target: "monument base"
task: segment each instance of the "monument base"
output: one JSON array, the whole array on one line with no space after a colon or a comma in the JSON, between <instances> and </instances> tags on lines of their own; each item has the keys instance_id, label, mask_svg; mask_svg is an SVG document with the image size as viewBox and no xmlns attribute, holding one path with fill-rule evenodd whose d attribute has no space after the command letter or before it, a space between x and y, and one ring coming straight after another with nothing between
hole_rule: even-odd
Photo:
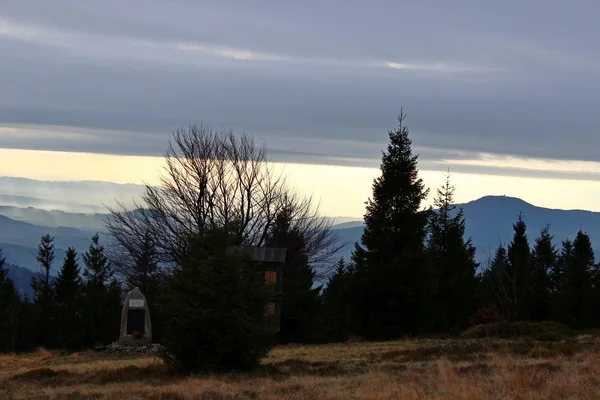
<instances>
[{"instance_id":1,"label":"monument base","mask_svg":"<svg viewBox=\"0 0 600 400\"><path fill-rule=\"evenodd\" d=\"M160 344L154 343L150 345L122 345L114 341L111 345L95 348L96 351L103 351L113 355L124 355L141 354L159 356L166 354L166 349L161 346Z\"/></svg>"},{"instance_id":2,"label":"monument base","mask_svg":"<svg viewBox=\"0 0 600 400\"><path fill-rule=\"evenodd\" d=\"M129 336L121 336L119 339L118 344L121 346L129 346L133 347L138 346L149 346L153 343L151 343L151 339L149 337L145 336L141 338L135 338L132 336L127 335Z\"/></svg>"}]
</instances>

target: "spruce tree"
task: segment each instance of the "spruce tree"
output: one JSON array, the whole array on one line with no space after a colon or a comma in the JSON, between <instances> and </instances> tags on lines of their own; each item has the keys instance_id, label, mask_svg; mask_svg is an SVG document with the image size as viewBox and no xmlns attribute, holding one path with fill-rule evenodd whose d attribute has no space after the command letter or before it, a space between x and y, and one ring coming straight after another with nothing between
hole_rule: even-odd
<instances>
[{"instance_id":1,"label":"spruce tree","mask_svg":"<svg viewBox=\"0 0 600 400\"><path fill-rule=\"evenodd\" d=\"M373 193L366 203L366 213L364 217L365 227L360 241L367 251L367 261L379 264L384 264L398 258L398 253L404 253L408 256L412 254L420 256L423 250L428 214L421 209L421 204L428 196L429 190L425 188L423 181L418 176L418 155L412 155L412 141L409 136L408 126L402 125L405 117L402 113L399 118L399 127L388 132L389 140L387 151L383 153L382 161L380 166L381 175L375 179L372 188Z\"/></svg>"},{"instance_id":2,"label":"spruce tree","mask_svg":"<svg viewBox=\"0 0 600 400\"><path fill-rule=\"evenodd\" d=\"M99 235L95 234L92 238L92 243L82 257L85 268L83 272L84 280L84 302L85 306L84 315L84 322L86 326L86 341L89 346L100 344L105 344L117 339L119 328L118 311L120 307L120 288L114 276L114 272L104 251L104 246L99 244Z\"/></svg>"},{"instance_id":3,"label":"spruce tree","mask_svg":"<svg viewBox=\"0 0 600 400\"><path fill-rule=\"evenodd\" d=\"M508 279L507 288L513 300L514 309L512 314L512 318L517 319L528 320L531 314L530 305L530 288L532 279L531 274L531 251L529 242L527 236L527 227L522 214L519 214L517 222L513 225L514 233L513 238L508 247L508 269L506 274Z\"/></svg>"},{"instance_id":4,"label":"spruce tree","mask_svg":"<svg viewBox=\"0 0 600 400\"><path fill-rule=\"evenodd\" d=\"M561 242L560 252L558 252L556 261L549 272L549 276L551 296L551 308L553 318L559 321L565 321L566 308L561 298L565 293L565 271L570 269L569 265L572 259L573 247L573 243L570 239L566 239Z\"/></svg>"},{"instance_id":5,"label":"spruce tree","mask_svg":"<svg viewBox=\"0 0 600 400\"><path fill-rule=\"evenodd\" d=\"M15 352L17 342L19 319L20 299L17 291L12 281L8 276L8 269L5 268L5 260L0 247L0 353Z\"/></svg>"},{"instance_id":6,"label":"spruce tree","mask_svg":"<svg viewBox=\"0 0 600 400\"><path fill-rule=\"evenodd\" d=\"M504 319L510 320L514 318L517 309L516 300L514 296L514 277L509 274L510 269L507 251L505 247L501 245L497 248L489 268L484 275L484 279L488 284L491 291L494 297L496 306L500 311Z\"/></svg>"},{"instance_id":7,"label":"spruce tree","mask_svg":"<svg viewBox=\"0 0 600 400\"><path fill-rule=\"evenodd\" d=\"M348 332L349 322L347 305L349 301L348 296L348 281L349 273L348 268L343 258L340 258L335 267L333 274L329 277L325 287L322 293L322 312L323 318L326 322L325 331L324 335L327 341L334 342L346 340L348 337Z\"/></svg>"},{"instance_id":8,"label":"spruce tree","mask_svg":"<svg viewBox=\"0 0 600 400\"><path fill-rule=\"evenodd\" d=\"M38 248L37 260L40 264L41 269L41 273L39 277L33 277L31 285L34 291L34 301L37 320L37 341L38 345L48 348L53 348L57 346L56 339L59 327L57 320L57 313L53 287L50 277L50 271L55 258L54 241L54 237L47 234L42 236Z\"/></svg>"},{"instance_id":9,"label":"spruce tree","mask_svg":"<svg viewBox=\"0 0 600 400\"><path fill-rule=\"evenodd\" d=\"M62 306L66 306L72 309L79 299L82 282L80 275L80 269L78 262L76 249L69 247L66 252L63 264L54 282L57 303Z\"/></svg>"},{"instance_id":10,"label":"spruce tree","mask_svg":"<svg viewBox=\"0 0 600 400\"><path fill-rule=\"evenodd\" d=\"M18 327L17 338L15 347L18 352L25 352L34 350L40 346L37 336L38 324L38 313L35 305L27 295L24 295L20 303L18 318Z\"/></svg>"},{"instance_id":11,"label":"spruce tree","mask_svg":"<svg viewBox=\"0 0 600 400\"><path fill-rule=\"evenodd\" d=\"M165 293L161 296L160 315L165 319L164 324L165 329L162 342L185 372L209 372L239 370L255 367L274 343L274 332L266 330L264 317L268 303L272 301L272 292L264 282L260 267L252 261L248 252L231 251L230 246L236 244L235 229L212 229L206 228L202 233L188 236L189 249L172 275L167 279Z\"/></svg>"},{"instance_id":12,"label":"spruce tree","mask_svg":"<svg viewBox=\"0 0 600 400\"><path fill-rule=\"evenodd\" d=\"M550 273L555 267L558 255L555 247L552 242L553 238L549 231L549 226L545 226L541 231L540 236L536 239L531 259L532 272L528 298L530 303L529 306L531 319L535 321L540 321L550 319L552 315L551 294L551 284Z\"/></svg>"},{"instance_id":13,"label":"spruce tree","mask_svg":"<svg viewBox=\"0 0 600 400\"><path fill-rule=\"evenodd\" d=\"M36 298L36 302L43 304L50 301L53 295L51 282L50 279L50 271L52 267L52 264L55 258L54 243L54 238L48 234L41 236L40 244L38 246L38 252L36 258L40 264L41 270L41 276L38 278L32 278L32 285Z\"/></svg>"},{"instance_id":14,"label":"spruce tree","mask_svg":"<svg viewBox=\"0 0 600 400\"><path fill-rule=\"evenodd\" d=\"M77 257L77 253L74 248L69 247L65 255L65 259L54 283L57 307L58 307L58 321L61 328L57 337L58 345L62 348L74 350L82 347L85 333L81 316L82 312L82 282Z\"/></svg>"},{"instance_id":15,"label":"spruce tree","mask_svg":"<svg viewBox=\"0 0 600 400\"><path fill-rule=\"evenodd\" d=\"M104 246L99 244L99 235L96 233L92 238L92 243L82 257L84 262L85 268L83 272L83 275L88 285L99 286L106 285L109 280L113 277L113 271L110 266L110 264L104 250Z\"/></svg>"},{"instance_id":16,"label":"spruce tree","mask_svg":"<svg viewBox=\"0 0 600 400\"><path fill-rule=\"evenodd\" d=\"M590 239L588 235L581 230L579 230L574 241L572 243L572 248L565 249L563 252L568 259L561 259L563 270L563 276L557 296L560 307L560 319L569 326L576 329L588 328L594 321L593 315L595 299L593 288L593 272L595 268L595 258Z\"/></svg>"},{"instance_id":17,"label":"spruce tree","mask_svg":"<svg viewBox=\"0 0 600 400\"><path fill-rule=\"evenodd\" d=\"M137 286L142 291L151 304L157 295L160 279L160 270L158 264L156 248L150 234L146 232L143 237L139 251L134 258L131 270L127 275L125 279L126 289L131 290Z\"/></svg>"},{"instance_id":18,"label":"spruce tree","mask_svg":"<svg viewBox=\"0 0 600 400\"><path fill-rule=\"evenodd\" d=\"M8 271L5 267L6 261L5 257L3 255L3 250L4 249L0 248L0 282L4 282L8 277Z\"/></svg>"},{"instance_id":19,"label":"spruce tree","mask_svg":"<svg viewBox=\"0 0 600 400\"><path fill-rule=\"evenodd\" d=\"M441 331L456 330L466 327L475 308L476 278L476 271L479 265L475 260L475 248L469 239L465 241L465 222L463 208L457 210L453 199L455 188L450 182L450 176L447 175L444 185L437 190L437 195L434 201L435 210L431 215L429 222L429 232L427 244L428 261L434 270L437 281L436 302L436 330Z\"/></svg>"},{"instance_id":20,"label":"spruce tree","mask_svg":"<svg viewBox=\"0 0 600 400\"><path fill-rule=\"evenodd\" d=\"M409 131L403 123L404 115L400 114L398 128L388 131L389 141L387 151L382 154L381 175L374 180L372 198L368 199L364 219L365 227L361 239L363 249L358 245L353 258L357 264L357 281L360 287L355 300L364 303L354 309L361 314L356 316L360 323L363 336L375 338L390 338L427 331L432 326L432 286L434 282L427 268L424 250L428 212L421 209L421 203L428 197L428 192L418 174L417 164L418 156L412 153Z\"/></svg>"}]
</instances>

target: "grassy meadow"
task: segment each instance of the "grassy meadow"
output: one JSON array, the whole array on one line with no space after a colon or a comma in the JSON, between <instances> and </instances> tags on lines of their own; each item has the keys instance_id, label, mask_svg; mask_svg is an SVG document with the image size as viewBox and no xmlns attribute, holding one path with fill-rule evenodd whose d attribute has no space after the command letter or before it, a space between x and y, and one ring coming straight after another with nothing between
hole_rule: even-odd
<instances>
[{"instance_id":1,"label":"grassy meadow","mask_svg":"<svg viewBox=\"0 0 600 400\"><path fill-rule=\"evenodd\" d=\"M580 335L560 341L537 341L525 339L411 339L389 342L335 344L318 346L296 345L281 346L272 350L259 369L251 373L184 377L172 374L158 357L146 356L128 356L91 352L69 354L42 350L26 355L0 355L0 399L114 399L175 400L194 399L213 400L258 399L560 399L600 399L600 338L595 335Z\"/></svg>"}]
</instances>

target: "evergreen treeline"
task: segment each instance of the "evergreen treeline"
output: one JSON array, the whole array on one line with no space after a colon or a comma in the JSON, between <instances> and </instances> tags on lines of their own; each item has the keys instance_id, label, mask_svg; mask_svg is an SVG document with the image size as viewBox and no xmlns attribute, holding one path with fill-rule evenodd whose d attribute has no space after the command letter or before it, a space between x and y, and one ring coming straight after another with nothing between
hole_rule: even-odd
<instances>
[{"instance_id":1,"label":"evergreen treeline","mask_svg":"<svg viewBox=\"0 0 600 400\"><path fill-rule=\"evenodd\" d=\"M524 215L515 216L513 239L498 247L488 265L482 266L475 262L475 248L465 234L465 218L454 202L454 189L449 176L434 196L434 207L423 207L429 193L418 173L418 155L413 154L409 132L400 115L398 128L388 131L389 144L381 159L381 175L373 182L372 193L366 204L364 232L349 261L341 259L333 265L326 284L318 287L313 238L307 236L308 229L297 223L295 207L281 207L263 234L263 245L289 249L284 267L280 343L343 341L355 336L367 339L387 339L434 333L457 333L474 324L504 321L558 321L576 329L600 327L600 265L596 262L589 236L583 231L556 248L549 225L530 239ZM169 343L191 364L214 357L221 362L244 352L239 345L255 346L255 354L246 359L228 362L239 366L251 365L270 345L262 333L250 328L261 315L265 300L263 291L235 277L255 275L252 263L223 251L223 243L236 244L244 232L239 221L223 234L215 219L192 236L171 245L148 228L142 236L130 263L114 268L96 234L89 248L80 258L72 247L68 250L55 280L50 280L50 269L55 263L53 238L48 235L41 237L37 258L42 272L31 284L35 294L32 299L21 299L8 277L0 254L0 352L23 351L40 346L75 350L117 340L123 291L139 286L150 299L155 341ZM195 335L219 344L220 356L215 356L208 347L199 349ZM161 257L172 256L176 266L169 275L158 267ZM233 331L229 326L244 326L243 333ZM169 255L157 250L172 245ZM185 340L175 336L177 332L186 332Z\"/></svg>"},{"instance_id":2,"label":"evergreen treeline","mask_svg":"<svg viewBox=\"0 0 600 400\"><path fill-rule=\"evenodd\" d=\"M54 280L50 280L50 270L55 262L54 239L51 235L43 235L39 244L37 259L40 265L41 273L32 279L31 285L34 292L33 299L21 298L7 275L8 271L4 266L5 261L0 252L0 352L27 351L39 347L54 349L76 350L114 341L118 336L121 311L121 286L113 276L112 268L104 253L104 247L98 243L100 237L95 234L89 248L80 259L74 247L68 249L57 276Z\"/></svg>"}]
</instances>

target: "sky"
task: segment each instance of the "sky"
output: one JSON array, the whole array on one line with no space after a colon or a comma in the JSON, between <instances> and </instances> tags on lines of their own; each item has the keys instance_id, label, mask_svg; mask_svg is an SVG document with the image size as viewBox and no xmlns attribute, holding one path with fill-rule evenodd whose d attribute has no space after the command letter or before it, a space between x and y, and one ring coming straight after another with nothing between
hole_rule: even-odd
<instances>
[{"instance_id":1,"label":"sky","mask_svg":"<svg viewBox=\"0 0 600 400\"><path fill-rule=\"evenodd\" d=\"M321 202L323 213L361 217L387 140L387 130L397 127L397 116L403 107L423 179L433 191L449 168L457 189L457 201L469 201L487 194L507 194L546 207L600 210L600 143L598 111L600 100L600 24L600 3L592 1L508 0L501 2L423 0L418 2L339 0L307 0L302 2L158 0L98 1L62 0L1 0L0 9L0 175L52 180L98 180L122 183L137 183L154 180L171 132L178 127L200 122L245 132L266 143L272 160L283 163L292 183Z\"/></svg>"}]
</instances>

